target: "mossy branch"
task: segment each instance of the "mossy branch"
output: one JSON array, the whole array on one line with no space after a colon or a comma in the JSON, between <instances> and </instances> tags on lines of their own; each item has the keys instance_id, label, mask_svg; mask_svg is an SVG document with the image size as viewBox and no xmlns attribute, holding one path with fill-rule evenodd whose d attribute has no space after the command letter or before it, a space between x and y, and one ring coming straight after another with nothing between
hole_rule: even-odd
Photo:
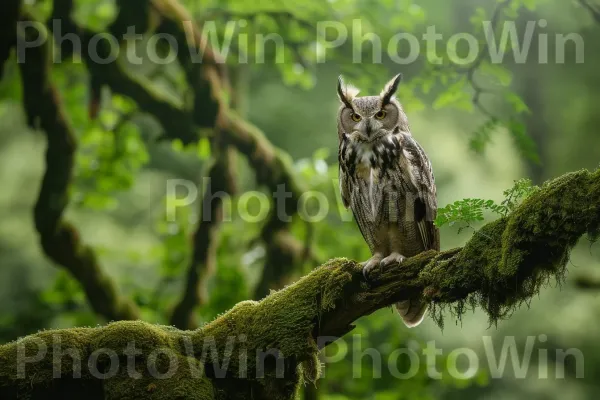
<instances>
[{"instance_id":1,"label":"mossy branch","mask_svg":"<svg viewBox=\"0 0 600 400\"><path fill-rule=\"evenodd\" d=\"M439 306L452 306L460 318L468 302L482 306L493 323L530 299L552 278L560 282L564 277L570 251L584 233L595 239L600 232L600 170L592 172L586 170L567 174L545 184L508 216L488 224L478 231L464 247L441 252L431 251L422 253L376 274L372 283L365 283L359 263L345 259L334 259L293 284L266 297L261 302L245 301L203 327L193 331L185 331L138 322L117 322L100 328L79 328L41 332L0 347L0 397L31 399L86 393L87 398L96 393L106 399L134 398L163 399L292 399L301 383L314 381L319 375L318 350L351 329L355 320L376 310L421 293L434 304L434 312L439 317ZM134 359L139 368L133 371L123 364L116 368L101 359L93 359L103 373L114 371L110 379L98 379L87 362L97 349L114 350L117 364L125 359L125 350L131 342L139 351ZM62 380L52 379L58 362L67 348L74 349L85 363L79 379L73 379L72 353L65 358L61 372ZM255 351L277 349L283 362L279 371L276 363L255 364ZM163 373L168 370L174 374L168 379L156 379L156 370ZM154 357L159 349L170 356L162 358ZM133 372L140 374L133 380Z\"/></svg>"}]
</instances>

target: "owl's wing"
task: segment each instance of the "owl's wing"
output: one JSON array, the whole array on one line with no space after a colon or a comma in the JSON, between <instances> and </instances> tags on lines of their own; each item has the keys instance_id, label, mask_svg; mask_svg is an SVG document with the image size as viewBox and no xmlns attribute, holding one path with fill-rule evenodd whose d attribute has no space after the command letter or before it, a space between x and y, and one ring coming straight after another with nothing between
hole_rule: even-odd
<instances>
[{"instance_id":1,"label":"owl's wing","mask_svg":"<svg viewBox=\"0 0 600 400\"><path fill-rule=\"evenodd\" d=\"M343 204L346 209L350 206L350 196L351 190L349 186L349 181L347 171L342 167L342 163L340 163L339 171L339 175L340 191Z\"/></svg>"},{"instance_id":2,"label":"owl's wing","mask_svg":"<svg viewBox=\"0 0 600 400\"><path fill-rule=\"evenodd\" d=\"M419 233L425 249L434 249L439 251L440 245L439 229L435 226L434 221L437 215L437 205L435 181L431 164L424 150L411 135L402 135L402 145L403 151L401 156L406 158L404 166L410 170L410 185L416 198L414 202L414 219Z\"/></svg>"}]
</instances>

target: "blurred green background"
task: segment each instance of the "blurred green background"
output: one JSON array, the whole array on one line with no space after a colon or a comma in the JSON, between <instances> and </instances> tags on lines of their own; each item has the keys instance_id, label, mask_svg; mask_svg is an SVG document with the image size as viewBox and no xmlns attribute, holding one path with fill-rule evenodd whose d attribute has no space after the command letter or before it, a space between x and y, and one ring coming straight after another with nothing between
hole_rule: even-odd
<instances>
[{"instance_id":1,"label":"blurred green background","mask_svg":"<svg viewBox=\"0 0 600 400\"><path fill-rule=\"evenodd\" d=\"M535 184L572 170L597 167L600 162L600 82L598 45L600 21L581 1L399 0L197 1L181 1L199 22L215 20L220 41L226 33L226 21L247 20L249 24L235 32L228 63L238 112L261 129L270 141L289 155L295 176L309 189L325 192L332 206L325 220L309 225L295 217L291 230L299 242L309 246L312 256L294 267L289 282L332 257L367 258L369 252L354 223L342 222L335 203L337 187L336 79L341 73L365 94L376 94L396 72L405 74L398 96L408 115L413 133L431 158L435 172L440 207L464 198L503 200L503 193L519 178L530 178ZM424 362L415 378L401 381L390 374L385 360L381 378L374 378L371 358L348 357L326 367L326 375L306 397L334 400L419 398L554 399L591 399L600 396L600 357L599 338L600 288L587 290L574 283L581 279L600 281L600 249L584 239L573 252L567 280L561 287L553 283L498 326L490 326L486 315L476 309L458 322L448 313L443 331L429 319L410 332L388 308L360 320L355 331L343 340L352 348L352 334L360 334L357 346L379 349L384 361L396 347L423 346L432 339L445 353L437 359L443 380L428 379ZM134 102L103 89L100 117L92 122L88 117L90 86L86 66L68 61L53 66L52 76L80 141L66 215L96 252L99 262L123 293L139 306L143 320L165 324L183 289L191 250L190 236L196 226L196 204L178 209L176 223L165 219L166 180L187 179L200 184L212 155L206 138L186 148L176 141L156 141L161 129L151 115L138 112ZM44 257L33 222L33 211L44 170L45 136L27 127L23 110L19 70L12 55L0 84L0 340L1 344L45 328L101 325L107 321L92 311L78 282ZM265 244L259 239L263 222L245 223L235 211L221 227L215 272L206 278L206 301L196 312L199 321L209 321L239 301L254 297L265 257ZM469 33L480 41L485 54L481 21L491 20L497 12L500 23L513 21L522 40L528 21L547 21L547 27L537 26L526 63L516 62L509 51L502 64L491 63L487 57L463 66L450 61L445 50L447 39L456 33ZM522 350L529 336L547 335L545 344L536 340L530 367L523 380L508 372L500 380L490 377L482 337L491 335L497 348L511 335ZM406 31L419 38L432 25L444 36L437 48L443 64L428 63L423 41L420 56L411 64L396 64L385 51L392 35ZM186 83L178 64L156 65L146 59L142 66L129 66L137 74L152 79L159 89L186 105ZM77 0L75 19L86 26L102 31L118 12L113 1ZM325 64L316 61L317 21L338 21L348 28L349 38L343 46L328 51ZM470 379L453 379L446 369L444 356L465 346L481 354L478 372ZM372 63L372 47L367 43L361 48L362 62L352 62L352 20L360 19L364 33L373 32L380 36L384 50L381 63ZM285 42L285 63L277 63L272 47L267 47L264 63L257 63L253 40L237 42L240 34L279 33ZM585 357L584 378L575 378L575 364L568 361L564 379L555 378L554 349L579 348ZM578 34L584 44L584 62L577 64L574 42L567 43L564 63L555 62L556 34ZM253 166L241 155L235 168L241 192L267 189L256 186ZM442 248L450 248L465 243L481 221L458 233L457 225L442 227ZM548 35L549 62L539 60L539 33ZM48 16L53 2L37 0L32 6L41 16ZM238 55L248 53L249 63L240 65ZM539 358L538 348L547 349L548 361ZM464 57L467 49L462 42L456 51ZM486 89L474 102L473 96L478 87ZM540 377L539 370L548 367L548 378ZM351 378L360 369L362 377Z\"/></svg>"}]
</instances>

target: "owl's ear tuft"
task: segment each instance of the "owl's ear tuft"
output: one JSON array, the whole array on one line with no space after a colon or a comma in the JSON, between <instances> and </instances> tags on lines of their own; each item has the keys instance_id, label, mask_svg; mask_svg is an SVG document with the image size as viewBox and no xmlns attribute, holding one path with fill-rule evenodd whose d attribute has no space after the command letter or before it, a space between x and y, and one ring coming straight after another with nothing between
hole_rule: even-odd
<instances>
[{"instance_id":1,"label":"owl's ear tuft","mask_svg":"<svg viewBox=\"0 0 600 400\"><path fill-rule=\"evenodd\" d=\"M341 74L338 78L337 92L340 100L347 108L353 109L352 102L353 98L360 92L357 88L344 82Z\"/></svg>"},{"instance_id":2,"label":"owl's ear tuft","mask_svg":"<svg viewBox=\"0 0 600 400\"><path fill-rule=\"evenodd\" d=\"M395 94L401 81L402 81L403 76L400 72L390 80L385 86L380 95L382 102L382 106L389 104L389 103Z\"/></svg>"}]
</instances>

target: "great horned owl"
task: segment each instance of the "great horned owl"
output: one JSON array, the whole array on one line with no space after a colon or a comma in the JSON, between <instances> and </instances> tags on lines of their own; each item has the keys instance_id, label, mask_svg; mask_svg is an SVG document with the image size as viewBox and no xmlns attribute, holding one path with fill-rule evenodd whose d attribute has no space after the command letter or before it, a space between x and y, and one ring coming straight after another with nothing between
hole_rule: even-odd
<instances>
[{"instance_id":1,"label":"great horned owl","mask_svg":"<svg viewBox=\"0 0 600 400\"><path fill-rule=\"evenodd\" d=\"M345 83L339 77L337 91L341 104L337 121L339 141L339 177L342 199L345 207L350 207L360 230L371 251L372 257L363 263L363 272L366 279L373 268L383 268L429 249L440 250L439 231L433 222L437 212L436 188L431 164L423 149L411 135L407 117L395 94L403 75L398 74L386 84L379 96L357 97L359 90ZM418 326L422 321L429 305L420 298L398 302L395 306L407 327Z\"/></svg>"}]
</instances>

